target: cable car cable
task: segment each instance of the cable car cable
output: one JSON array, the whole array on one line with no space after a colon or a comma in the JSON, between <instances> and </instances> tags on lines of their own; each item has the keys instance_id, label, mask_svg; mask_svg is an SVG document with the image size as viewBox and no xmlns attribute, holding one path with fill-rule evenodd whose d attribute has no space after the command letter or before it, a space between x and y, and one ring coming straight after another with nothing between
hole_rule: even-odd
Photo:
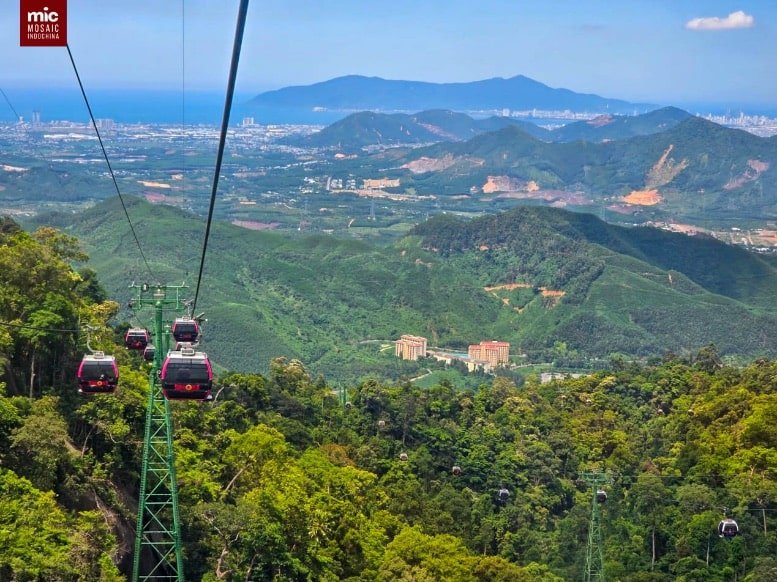
<instances>
[{"instance_id":1,"label":"cable car cable","mask_svg":"<svg viewBox=\"0 0 777 582\"><path fill-rule=\"evenodd\" d=\"M135 241L144 263L147 270L152 279L154 278L153 273L144 254L133 224L130 217L111 165L98 128L89 102L71 51L68 43L66 47L85 103L94 129L96 133L102 152L110 173L114 185Z\"/></svg>"},{"instance_id":2,"label":"cable car cable","mask_svg":"<svg viewBox=\"0 0 777 582\"><path fill-rule=\"evenodd\" d=\"M1 94L8 105L13 112L16 117L17 122L21 121L21 117L16 110L8 97L1 87L0 89L0 94Z\"/></svg>"},{"instance_id":3,"label":"cable car cable","mask_svg":"<svg viewBox=\"0 0 777 582\"><path fill-rule=\"evenodd\" d=\"M185 32L185 1L181 0L181 92L181 160L182 164L181 169L181 192L185 197L185 191L186 185L185 181L186 165L186 149L185 147L186 142L185 105L185 90L186 86L185 67L186 63L185 56L185 43L186 39Z\"/></svg>"},{"instance_id":4,"label":"cable car cable","mask_svg":"<svg viewBox=\"0 0 777 582\"><path fill-rule=\"evenodd\" d=\"M249 0L241 0L239 8L237 23L235 33L226 97L224 107L215 171L207 220L195 293L191 312L195 311L199 293L209 237L213 216L227 133L234 92L236 78Z\"/></svg>"},{"instance_id":5,"label":"cable car cable","mask_svg":"<svg viewBox=\"0 0 777 582\"><path fill-rule=\"evenodd\" d=\"M41 327L22 324L15 324L4 322L0 322L0 326L15 328L36 330L41 331L53 332L62 333L78 333L82 330L76 329L45 328Z\"/></svg>"}]
</instances>

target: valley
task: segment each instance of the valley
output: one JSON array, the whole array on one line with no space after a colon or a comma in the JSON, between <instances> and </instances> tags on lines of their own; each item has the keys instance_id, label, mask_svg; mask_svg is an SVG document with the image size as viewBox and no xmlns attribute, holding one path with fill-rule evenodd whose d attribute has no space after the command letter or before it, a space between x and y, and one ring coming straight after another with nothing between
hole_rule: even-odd
<instances>
[{"instance_id":1,"label":"valley","mask_svg":"<svg viewBox=\"0 0 777 582\"><path fill-rule=\"evenodd\" d=\"M608 224L590 215L543 207L518 207L508 212L469 219L441 214L391 242L347 239L328 235L251 230L220 222L214 226L201 301L207 320L204 347L220 367L232 370L264 370L274 356L302 359L313 373L338 381L353 381L368 376L398 378L419 376L434 363L401 361L383 346L405 334L429 337L430 345L457 352L482 339L510 341L513 365L546 364L565 370L600 368L617 355L644 360L669 352L687 353L714 342L724 357L734 360L777 354L770 331L777 322L771 291L777 283L777 260L704 237L692 237L648 227L626 228ZM131 296L127 284L148 278L127 230L116 227L124 213L115 198L80 213L51 213L34 219L79 237L91 258L87 266L93 268L111 295L123 306ZM156 276L165 281L193 281L203 223L194 213L127 197L129 211ZM532 369L518 369L507 374L524 377Z\"/></svg>"}]
</instances>

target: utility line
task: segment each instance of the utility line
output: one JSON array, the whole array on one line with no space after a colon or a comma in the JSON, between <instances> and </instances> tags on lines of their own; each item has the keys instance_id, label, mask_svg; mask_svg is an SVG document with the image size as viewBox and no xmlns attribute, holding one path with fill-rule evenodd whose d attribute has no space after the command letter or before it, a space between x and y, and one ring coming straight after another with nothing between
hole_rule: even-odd
<instances>
[{"instance_id":1,"label":"utility line","mask_svg":"<svg viewBox=\"0 0 777 582\"><path fill-rule=\"evenodd\" d=\"M186 126L185 115L185 94L186 84L185 67L186 63L185 54L185 44L186 40L185 31L185 0L181 0L181 67L182 75L181 82L181 123L182 127L181 136L181 160L182 164L181 171L181 188L182 194L185 198L186 192L186 147L186 139L185 130Z\"/></svg>"},{"instance_id":2,"label":"utility line","mask_svg":"<svg viewBox=\"0 0 777 582\"><path fill-rule=\"evenodd\" d=\"M214 177L204 239L196 288L191 312L195 311L199 294L205 259L215 204L228 127L241 48L249 0L241 0L237 20L227 91L224 108Z\"/></svg>"},{"instance_id":3,"label":"utility line","mask_svg":"<svg viewBox=\"0 0 777 582\"><path fill-rule=\"evenodd\" d=\"M138 237L130 217L111 165L98 128L89 102L71 51L68 43L66 47L85 103L88 110L93 127L95 131L105 160L118 196L131 230L134 239L143 261L151 279L154 279L153 273L144 254Z\"/></svg>"},{"instance_id":4,"label":"utility line","mask_svg":"<svg viewBox=\"0 0 777 582\"><path fill-rule=\"evenodd\" d=\"M78 333L81 331L78 329L70 329L48 328L34 326L22 324L16 324L4 322L0 322L0 326L15 328L28 329L42 331L62 333Z\"/></svg>"},{"instance_id":5,"label":"utility line","mask_svg":"<svg viewBox=\"0 0 777 582\"><path fill-rule=\"evenodd\" d=\"M21 117L16 110L8 97L1 87L0 89L0 94L1 94L8 105L13 112L16 117L17 122L21 120Z\"/></svg>"}]
</instances>

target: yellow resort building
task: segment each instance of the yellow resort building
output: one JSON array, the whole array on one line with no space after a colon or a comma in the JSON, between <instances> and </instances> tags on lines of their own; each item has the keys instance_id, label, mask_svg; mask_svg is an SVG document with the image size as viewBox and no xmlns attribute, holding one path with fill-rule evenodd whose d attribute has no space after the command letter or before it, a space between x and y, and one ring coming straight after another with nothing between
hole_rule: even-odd
<instances>
[{"instance_id":1,"label":"yellow resort building","mask_svg":"<svg viewBox=\"0 0 777 582\"><path fill-rule=\"evenodd\" d=\"M402 359L415 361L422 357L426 357L427 353L427 339L419 336L406 335L402 335L399 340L395 341L395 355Z\"/></svg>"},{"instance_id":2,"label":"yellow resort building","mask_svg":"<svg viewBox=\"0 0 777 582\"><path fill-rule=\"evenodd\" d=\"M500 364L505 364L509 363L509 354L510 344L506 342L490 340L488 341L482 341L478 344L469 345L468 350L468 355L469 359L477 361L487 362L489 369L497 368Z\"/></svg>"}]
</instances>

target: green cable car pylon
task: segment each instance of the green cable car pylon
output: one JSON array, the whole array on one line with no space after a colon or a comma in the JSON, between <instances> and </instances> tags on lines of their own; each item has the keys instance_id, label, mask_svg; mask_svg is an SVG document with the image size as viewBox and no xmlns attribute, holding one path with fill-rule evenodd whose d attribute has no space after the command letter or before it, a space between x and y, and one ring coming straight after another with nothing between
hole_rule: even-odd
<instances>
[{"instance_id":1,"label":"green cable car pylon","mask_svg":"<svg viewBox=\"0 0 777 582\"><path fill-rule=\"evenodd\" d=\"M164 356L169 350L171 337L169 323L165 321L165 311L180 312L187 306L181 298L181 292L186 286L134 285L130 287L137 290L137 296L132 303L133 307L151 306L154 310L154 327L152 335L155 348L154 358L149 376L149 393L147 406L135 543L132 582L170 580L184 582L182 547L173 443L173 426L169 401L164 397L159 376Z\"/></svg>"},{"instance_id":2,"label":"green cable car pylon","mask_svg":"<svg viewBox=\"0 0 777 582\"><path fill-rule=\"evenodd\" d=\"M606 579L604 570L603 547L601 532L601 526L600 505L606 501L607 496L602 487L611 482L610 477L603 473L584 473L581 478L592 488L592 500L591 515L587 539L587 547L583 582L604 582Z\"/></svg>"}]
</instances>

